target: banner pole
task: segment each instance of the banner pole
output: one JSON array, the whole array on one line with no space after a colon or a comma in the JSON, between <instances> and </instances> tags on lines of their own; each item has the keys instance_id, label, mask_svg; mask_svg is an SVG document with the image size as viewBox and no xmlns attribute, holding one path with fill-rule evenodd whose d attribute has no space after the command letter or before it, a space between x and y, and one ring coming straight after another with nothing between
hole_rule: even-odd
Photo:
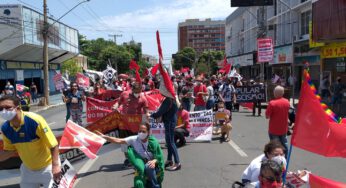
<instances>
[{"instance_id":1,"label":"banner pole","mask_svg":"<svg viewBox=\"0 0 346 188\"><path fill-rule=\"evenodd\" d=\"M283 175L283 186L286 182L286 178L290 162L290 159L293 147L292 142L290 145L289 151L287 157L287 163L285 173Z\"/></svg>"}]
</instances>

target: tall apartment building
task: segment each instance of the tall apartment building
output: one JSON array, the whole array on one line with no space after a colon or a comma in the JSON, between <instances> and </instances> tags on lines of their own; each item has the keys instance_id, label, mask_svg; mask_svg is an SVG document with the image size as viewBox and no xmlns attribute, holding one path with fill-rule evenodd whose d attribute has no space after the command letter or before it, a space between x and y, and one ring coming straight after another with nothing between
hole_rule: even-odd
<instances>
[{"instance_id":1,"label":"tall apartment building","mask_svg":"<svg viewBox=\"0 0 346 188\"><path fill-rule=\"evenodd\" d=\"M188 19L183 22L179 23L178 28L178 46L179 50L180 50L186 47L190 47L195 49L198 54L200 54L204 51L212 50L219 51L225 51L225 20L215 20L208 19L204 20L194 19Z\"/></svg>"},{"instance_id":2,"label":"tall apartment building","mask_svg":"<svg viewBox=\"0 0 346 188\"><path fill-rule=\"evenodd\" d=\"M275 73L286 81L291 75L292 71L292 67L294 67L296 80L296 90L300 87L301 73L303 69L304 62L309 61L313 82L318 85L319 81L320 59L320 53L318 48L309 48L309 23L312 19L312 0L275 0L273 6L266 6L265 22L267 30L266 35L273 39L274 47L274 57L272 61L265 64L265 76L266 80L270 80L271 76ZM259 7L242 7L237 9L230 15L226 19L226 32L225 36L226 44L226 54L230 61L239 68L241 73L247 78L259 78L260 72L260 67L256 60L258 27L260 22L260 11ZM294 42L294 49L292 49L292 38ZM291 30L291 24L293 24L293 30ZM291 66L293 61L295 65Z\"/></svg>"}]
</instances>

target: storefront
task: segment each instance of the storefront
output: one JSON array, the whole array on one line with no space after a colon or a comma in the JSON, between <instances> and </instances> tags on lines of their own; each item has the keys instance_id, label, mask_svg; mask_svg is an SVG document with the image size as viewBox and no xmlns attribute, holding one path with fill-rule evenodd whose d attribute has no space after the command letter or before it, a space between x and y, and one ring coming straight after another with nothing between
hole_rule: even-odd
<instances>
[{"instance_id":1,"label":"storefront","mask_svg":"<svg viewBox=\"0 0 346 188\"><path fill-rule=\"evenodd\" d=\"M292 54L292 47L291 45L289 46L284 46L275 48L274 51L273 61L269 62L269 66L271 67L271 71L270 72L273 78L276 75L280 77L281 85L285 86L289 86L288 79L289 78L291 74Z\"/></svg>"},{"instance_id":2,"label":"storefront","mask_svg":"<svg viewBox=\"0 0 346 188\"><path fill-rule=\"evenodd\" d=\"M314 55L310 56L296 56L294 62L295 66L296 88L295 86L296 91L300 91L301 84L303 79L303 73L305 65L305 63L308 63L309 65L310 74L312 83L317 87L315 88L319 88L320 80L320 66L321 60L320 55Z\"/></svg>"},{"instance_id":3,"label":"storefront","mask_svg":"<svg viewBox=\"0 0 346 188\"><path fill-rule=\"evenodd\" d=\"M341 82L346 85L346 42L342 42L344 43L332 43L325 46L321 48L321 57L323 58L322 69L322 75L324 76L328 75L331 83L335 83L337 77L341 77ZM341 110L340 115L346 116L346 92L344 92L342 102Z\"/></svg>"}]
</instances>

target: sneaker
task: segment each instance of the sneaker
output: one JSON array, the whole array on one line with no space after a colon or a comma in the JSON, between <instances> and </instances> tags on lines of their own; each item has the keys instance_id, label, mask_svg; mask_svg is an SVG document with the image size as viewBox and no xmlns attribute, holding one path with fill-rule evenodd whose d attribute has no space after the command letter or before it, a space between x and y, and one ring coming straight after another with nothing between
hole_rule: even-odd
<instances>
[{"instance_id":1,"label":"sneaker","mask_svg":"<svg viewBox=\"0 0 346 188\"><path fill-rule=\"evenodd\" d=\"M181 169L181 164L179 163L180 164L175 164L168 168L167 167L167 171L176 171Z\"/></svg>"},{"instance_id":2,"label":"sneaker","mask_svg":"<svg viewBox=\"0 0 346 188\"><path fill-rule=\"evenodd\" d=\"M167 168L173 166L173 161L166 161L164 167Z\"/></svg>"}]
</instances>

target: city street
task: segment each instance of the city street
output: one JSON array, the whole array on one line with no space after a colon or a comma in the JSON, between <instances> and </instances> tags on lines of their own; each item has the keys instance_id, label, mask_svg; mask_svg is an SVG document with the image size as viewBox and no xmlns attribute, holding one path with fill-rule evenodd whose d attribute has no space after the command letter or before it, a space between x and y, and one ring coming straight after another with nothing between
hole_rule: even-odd
<instances>
[{"instance_id":1,"label":"city street","mask_svg":"<svg viewBox=\"0 0 346 188\"><path fill-rule=\"evenodd\" d=\"M233 121L232 140L228 143L220 143L216 137L211 143L189 143L184 147L179 149L180 157L182 163L182 167L181 171L171 172L166 171L163 187L175 188L188 187L230 187L233 181L239 181L243 171L253 158L261 154L263 149L264 144L268 141L267 130L267 125L268 121L263 117L253 117L250 112L243 110L233 113ZM99 153L99 157L94 160L84 159L80 161L72 163L78 172L78 178L75 184L75 188L92 187L104 188L111 187L127 188L133 186L133 179L134 173L133 169L122 169L122 164L124 157L120 150L119 146L112 144L108 144L103 147ZM338 181L346 182L345 171L346 161L342 159L326 158L294 148L292 154L290 170L308 169L318 175ZM47 120L56 135L60 135L63 130L65 114L65 106L60 106L40 112ZM19 170L4 171L0 171L0 187L19 187ZM167 150L164 149L165 156ZM11 176L13 178L4 178Z\"/></svg>"}]
</instances>

